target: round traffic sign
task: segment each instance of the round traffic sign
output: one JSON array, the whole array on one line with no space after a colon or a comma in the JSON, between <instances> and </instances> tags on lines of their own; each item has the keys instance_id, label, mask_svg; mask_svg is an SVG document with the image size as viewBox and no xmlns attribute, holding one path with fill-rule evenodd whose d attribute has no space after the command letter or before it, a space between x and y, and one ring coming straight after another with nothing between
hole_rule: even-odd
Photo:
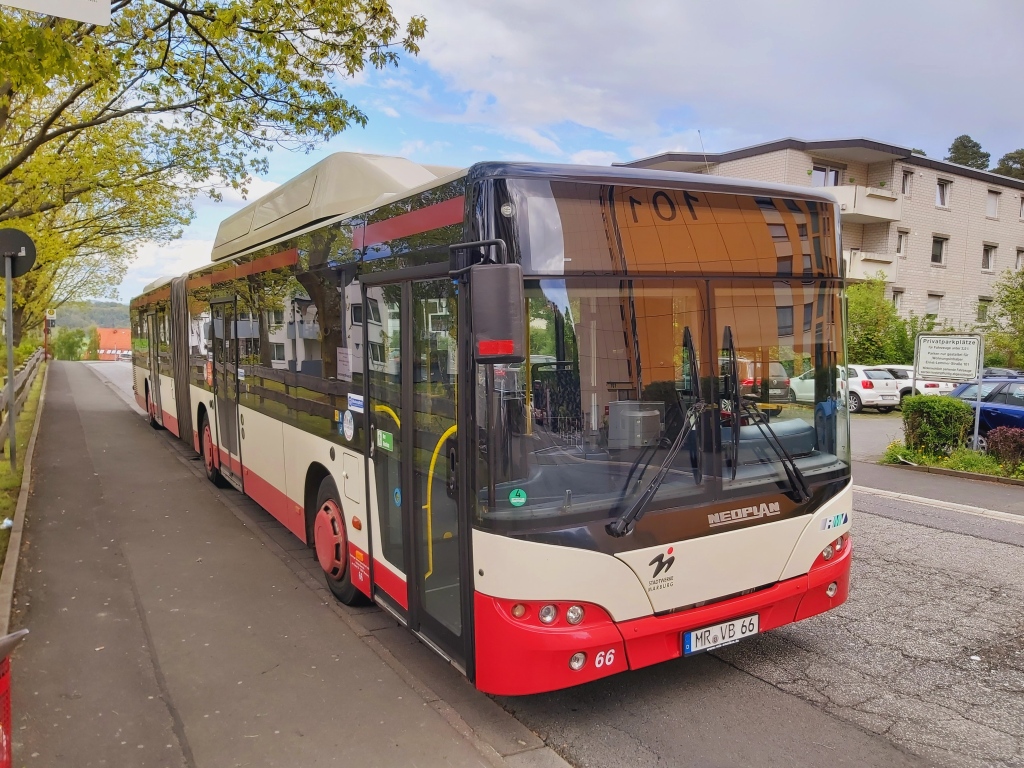
<instances>
[{"instance_id":1,"label":"round traffic sign","mask_svg":"<svg viewBox=\"0 0 1024 768\"><path fill-rule=\"evenodd\" d=\"M11 277L20 277L27 273L34 264L36 256L36 249L33 241L28 235L18 229L10 228L0 229L0 257L12 256L11 261L12 266ZM0 274L6 275L7 258L0 258Z\"/></svg>"}]
</instances>

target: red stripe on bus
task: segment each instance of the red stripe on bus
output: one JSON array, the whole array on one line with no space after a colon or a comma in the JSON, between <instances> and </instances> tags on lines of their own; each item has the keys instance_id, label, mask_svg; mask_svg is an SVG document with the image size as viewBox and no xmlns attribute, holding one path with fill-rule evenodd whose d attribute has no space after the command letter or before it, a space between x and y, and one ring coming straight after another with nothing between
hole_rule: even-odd
<instances>
[{"instance_id":1,"label":"red stripe on bus","mask_svg":"<svg viewBox=\"0 0 1024 768\"><path fill-rule=\"evenodd\" d=\"M295 265L298 261L298 251L295 247L287 250L259 258L246 263L227 263L219 270L189 278L187 284L188 291L233 280L237 278Z\"/></svg>"},{"instance_id":2,"label":"red stripe on bus","mask_svg":"<svg viewBox=\"0 0 1024 768\"><path fill-rule=\"evenodd\" d=\"M357 249L395 239L422 233L445 226L462 223L464 215L464 196L455 198L385 220L368 225L362 230L357 228L354 233L354 244Z\"/></svg>"},{"instance_id":3,"label":"red stripe on bus","mask_svg":"<svg viewBox=\"0 0 1024 768\"><path fill-rule=\"evenodd\" d=\"M245 493L301 540L305 543L305 521L300 508L298 516L293 511L294 505L286 494L257 474L250 469L242 467L243 486Z\"/></svg>"},{"instance_id":4,"label":"red stripe on bus","mask_svg":"<svg viewBox=\"0 0 1024 768\"><path fill-rule=\"evenodd\" d=\"M179 425L177 419L168 412L164 410L161 410L162 418L162 425L167 429L173 433L176 437L180 437Z\"/></svg>"},{"instance_id":5,"label":"red stripe on bus","mask_svg":"<svg viewBox=\"0 0 1024 768\"><path fill-rule=\"evenodd\" d=\"M380 560L374 558L374 584L399 604L403 609L408 610L408 591L406 582L402 579Z\"/></svg>"},{"instance_id":6,"label":"red stripe on bus","mask_svg":"<svg viewBox=\"0 0 1024 768\"><path fill-rule=\"evenodd\" d=\"M350 579L353 585L367 596L372 598L372 594L369 567L369 555L349 540L349 557Z\"/></svg>"}]
</instances>

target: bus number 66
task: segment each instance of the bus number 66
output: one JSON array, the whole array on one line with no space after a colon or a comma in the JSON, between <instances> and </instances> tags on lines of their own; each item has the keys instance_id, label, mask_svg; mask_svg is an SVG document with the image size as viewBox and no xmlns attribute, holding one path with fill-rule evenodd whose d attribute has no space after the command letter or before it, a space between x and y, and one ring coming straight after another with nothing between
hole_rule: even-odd
<instances>
[{"instance_id":1,"label":"bus number 66","mask_svg":"<svg viewBox=\"0 0 1024 768\"><path fill-rule=\"evenodd\" d=\"M605 651L599 652L595 659L595 667L600 668L604 666L610 666L614 663L615 655L615 648Z\"/></svg>"}]
</instances>

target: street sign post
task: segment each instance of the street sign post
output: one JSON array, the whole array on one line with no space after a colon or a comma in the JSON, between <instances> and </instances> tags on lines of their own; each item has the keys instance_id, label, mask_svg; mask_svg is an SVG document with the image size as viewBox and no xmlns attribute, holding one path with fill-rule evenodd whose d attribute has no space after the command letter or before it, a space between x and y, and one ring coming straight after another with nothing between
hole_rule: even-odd
<instances>
[{"instance_id":1,"label":"street sign post","mask_svg":"<svg viewBox=\"0 0 1024 768\"><path fill-rule=\"evenodd\" d=\"M920 333L916 336L912 392L918 378L935 381L964 382L975 381L977 385L973 440L973 446L977 449L980 421L984 356L984 340L980 334L946 334Z\"/></svg>"},{"instance_id":2,"label":"street sign post","mask_svg":"<svg viewBox=\"0 0 1024 768\"><path fill-rule=\"evenodd\" d=\"M5 316L7 351L7 386L9 431L10 457L12 472L16 472L16 410L13 329L13 278L22 276L28 272L35 262L36 252L34 243L28 235L16 228L0 229L0 254L3 258L3 266L5 277L5 295L6 311Z\"/></svg>"},{"instance_id":3,"label":"street sign post","mask_svg":"<svg viewBox=\"0 0 1024 768\"><path fill-rule=\"evenodd\" d=\"M49 356L49 337L51 329L55 328L56 322L56 309L48 309L45 311L44 330L44 362L48 360Z\"/></svg>"},{"instance_id":4,"label":"street sign post","mask_svg":"<svg viewBox=\"0 0 1024 768\"><path fill-rule=\"evenodd\" d=\"M98 25L105 26L110 24L110 0L2 0L0 4L25 10L46 14L52 16Z\"/></svg>"}]
</instances>

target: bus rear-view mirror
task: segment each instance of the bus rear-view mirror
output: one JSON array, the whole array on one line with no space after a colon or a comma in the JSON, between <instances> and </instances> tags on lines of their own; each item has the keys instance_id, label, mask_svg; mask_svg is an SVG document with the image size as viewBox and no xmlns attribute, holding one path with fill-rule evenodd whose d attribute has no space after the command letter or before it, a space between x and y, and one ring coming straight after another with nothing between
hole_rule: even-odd
<instances>
[{"instance_id":1,"label":"bus rear-view mirror","mask_svg":"<svg viewBox=\"0 0 1024 768\"><path fill-rule=\"evenodd\" d=\"M525 359L525 308L522 266L518 264L476 264L469 269L469 276L474 358L477 363L500 364L522 363Z\"/></svg>"}]
</instances>

